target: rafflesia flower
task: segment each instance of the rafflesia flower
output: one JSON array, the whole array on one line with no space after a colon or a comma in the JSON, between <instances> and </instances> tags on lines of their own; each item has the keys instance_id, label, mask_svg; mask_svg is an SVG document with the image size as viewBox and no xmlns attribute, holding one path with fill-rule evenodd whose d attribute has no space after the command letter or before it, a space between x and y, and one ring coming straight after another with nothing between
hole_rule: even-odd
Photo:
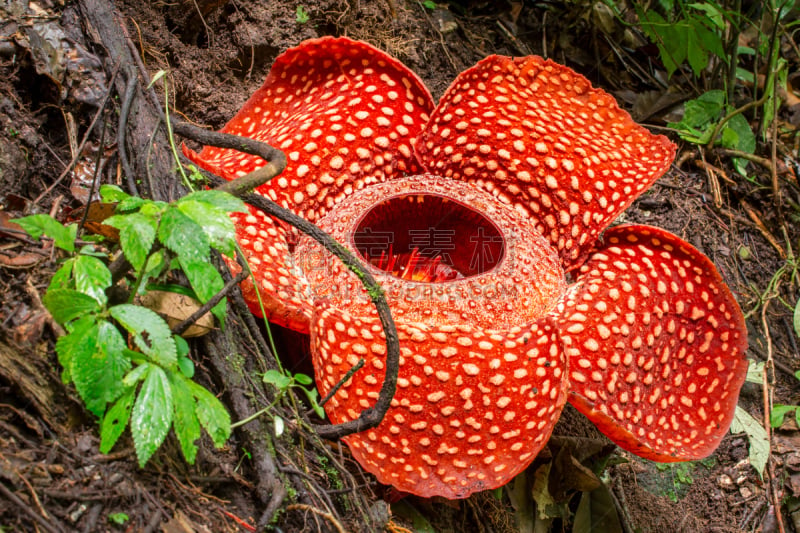
<instances>
[{"instance_id":1,"label":"rafflesia flower","mask_svg":"<svg viewBox=\"0 0 800 533\"><path fill-rule=\"evenodd\" d=\"M307 41L278 57L266 81L222 131L261 140L286 152L287 170L257 191L320 226L366 262L385 292L399 331L401 355L397 390L387 415L378 427L345 438L355 458L381 481L413 494L457 498L502 485L525 468L545 445L567 399L621 447L658 462L704 458L716 448L729 426L746 370L746 332L741 311L709 259L677 237L658 228L636 225L606 227L665 171L674 157L675 145L635 124L613 99L572 70L538 57L514 58L491 56L459 75L436 107L420 79L396 60L369 45L340 37ZM254 210L235 216L239 241L251 265L270 320L310 334L317 385L323 396L362 358L366 362L324 406L334 424L352 420L375 402L384 377L386 347L378 318L357 277L314 241ZM263 159L232 150L208 147L186 154L203 167L230 180L264 165ZM245 283L244 292L255 312L260 312L253 284Z\"/></svg>"}]
</instances>

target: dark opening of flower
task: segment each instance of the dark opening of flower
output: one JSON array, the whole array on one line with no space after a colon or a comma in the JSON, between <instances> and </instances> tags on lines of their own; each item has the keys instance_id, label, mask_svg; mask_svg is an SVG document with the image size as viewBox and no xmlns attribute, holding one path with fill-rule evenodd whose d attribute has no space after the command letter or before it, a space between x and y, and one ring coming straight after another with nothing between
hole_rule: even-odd
<instances>
[{"instance_id":1,"label":"dark opening of flower","mask_svg":"<svg viewBox=\"0 0 800 533\"><path fill-rule=\"evenodd\" d=\"M741 311L710 260L682 240L658 228L634 225L605 228L667 169L676 152L673 143L638 126L609 96L569 69L538 57L512 58L492 56L459 75L436 107L421 81L401 63L369 45L344 38L309 40L279 57L264 85L222 131L260 139L287 152L287 170L258 191L314 222L365 260L385 291L397 325L401 346L398 388L387 415L377 428L345 437L356 459L381 481L413 494L457 498L501 485L523 470L544 446L567 399L619 445L642 456L663 462L696 459L712 453L728 429L746 370L746 332ZM254 210L235 216L239 239L256 276L269 319L310 335L318 389L325 396L361 358L366 362L324 406L333 423L352 420L376 402L384 374L386 349L381 327L368 296L354 274L317 245ZM265 163L260 158L227 149L209 148L186 154L203 167L231 180ZM258 313L254 286L244 283L244 295Z\"/></svg>"},{"instance_id":2,"label":"dark opening of flower","mask_svg":"<svg viewBox=\"0 0 800 533\"><path fill-rule=\"evenodd\" d=\"M496 226L482 214L457 201L439 195L421 194L410 194L402 196L394 196L381 202L365 214L355 229L354 244L365 260L382 270L407 280L435 282L452 280L476 275L491 269L497 264L504 253L504 240Z\"/></svg>"}]
</instances>

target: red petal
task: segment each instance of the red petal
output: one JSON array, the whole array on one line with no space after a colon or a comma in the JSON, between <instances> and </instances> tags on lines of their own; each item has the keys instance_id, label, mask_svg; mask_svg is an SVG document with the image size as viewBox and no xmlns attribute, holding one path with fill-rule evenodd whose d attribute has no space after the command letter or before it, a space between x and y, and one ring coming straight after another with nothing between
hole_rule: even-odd
<instances>
[{"instance_id":1,"label":"red petal","mask_svg":"<svg viewBox=\"0 0 800 533\"><path fill-rule=\"evenodd\" d=\"M420 161L431 173L472 181L529 214L538 229L557 249L567 271L578 267L600 233L643 191L665 172L674 156L675 147L666 137L653 135L633 122L610 95L592 87L586 79L568 68L538 57L516 58L490 56L459 76L443 97L416 146Z\"/></svg>"},{"instance_id":2,"label":"red petal","mask_svg":"<svg viewBox=\"0 0 800 533\"><path fill-rule=\"evenodd\" d=\"M261 306L251 277L246 278L241 285L243 295L252 312L259 316L266 315L269 320L277 324L302 332L308 332L312 309L311 298L308 283L299 268L295 265L288 242L289 235L286 229L258 210L251 207L248 213L235 213L231 215L237 230L237 239L247 260L254 277L258 283L258 288L265 313L262 313ZM238 270L238 264L229 260L229 264Z\"/></svg>"},{"instance_id":3,"label":"red petal","mask_svg":"<svg viewBox=\"0 0 800 533\"><path fill-rule=\"evenodd\" d=\"M467 325L430 327L423 324L397 323L401 346L398 388L386 417L378 427L344 438L356 459L381 482L423 497L463 498L474 492L501 486L529 465L547 441L566 401L566 362L553 326L546 318L532 325L507 331L485 330ZM363 357L366 364L324 406L334 424L352 420L375 403L385 374L385 340L377 317L357 318L332 308L319 308L312 321L312 349L318 389L323 396Z\"/></svg>"},{"instance_id":4,"label":"red petal","mask_svg":"<svg viewBox=\"0 0 800 533\"><path fill-rule=\"evenodd\" d=\"M621 226L606 231L603 246L590 255L560 312L558 327L569 358L570 402L620 446L646 458L664 462L699 459L712 453L729 428L747 368L745 353L747 343L744 319L734 298L709 259L677 237L660 229L646 226Z\"/></svg>"},{"instance_id":5,"label":"red petal","mask_svg":"<svg viewBox=\"0 0 800 533\"><path fill-rule=\"evenodd\" d=\"M344 196L368 183L385 180L397 172L412 172L416 170L413 145L433 106L432 98L418 77L395 59L367 44L344 38L324 37L304 42L279 56L264 84L245 104L241 110L221 131L262 140L284 151L288 161L286 170L271 182L259 188L259 192L313 221ZM264 165L263 159L233 150L206 147L199 154L184 148L186 155L202 167L230 180Z\"/></svg>"}]
</instances>

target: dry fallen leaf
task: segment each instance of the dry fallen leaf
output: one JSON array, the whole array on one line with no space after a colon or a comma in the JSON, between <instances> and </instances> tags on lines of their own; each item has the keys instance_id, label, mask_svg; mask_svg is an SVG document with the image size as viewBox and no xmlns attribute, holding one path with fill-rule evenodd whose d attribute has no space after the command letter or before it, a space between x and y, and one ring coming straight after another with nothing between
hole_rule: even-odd
<instances>
[{"instance_id":1,"label":"dry fallen leaf","mask_svg":"<svg viewBox=\"0 0 800 533\"><path fill-rule=\"evenodd\" d=\"M190 316L200 308L201 304L192 297L174 292L153 290L146 293L140 297L140 303L163 316L171 328L178 324ZM186 338L203 336L211 331L215 325L211 313L206 313L181 335Z\"/></svg>"}]
</instances>

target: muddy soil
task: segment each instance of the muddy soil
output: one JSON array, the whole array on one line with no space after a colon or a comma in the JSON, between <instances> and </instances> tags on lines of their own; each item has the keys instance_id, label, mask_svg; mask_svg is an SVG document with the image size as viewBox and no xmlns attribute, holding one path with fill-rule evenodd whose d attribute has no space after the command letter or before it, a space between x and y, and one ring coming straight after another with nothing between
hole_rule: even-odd
<instances>
[{"instance_id":1,"label":"muddy soil","mask_svg":"<svg viewBox=\"0 0 800 533\"><path fill-rule=\"evenodd\" d=\"M172 110L191 122L218 130L263 81L276 55L303 40L325 35L344 35L368 42L392 54L416 72L438 100L456 75L489 54L549 56L572 67L631 107L632 95L656 89L619 59L614 41L625 33L624 27L600 28L598 11L587 2L536 3L450 2L433 9L412 0L288 2L198 0L169 3L116 0L120 20L150 75L165 70ZM53 346L56 332L40 301L55 266L50 257L23 254L20 242L3 240L0 274L0 355L0 527L5 531L250 531L265 509L252 473L259 468L236 435L222 453L204 442L196 466L185 465L172 438L145 469L137 468L130 440L108 455L99 454L96 422L85 412L73 390L61 384ZM800 356L791 324L791 309L776 300L762 313L769 288L789 303L798 301L794 286L770 287L770 281L784 264L788 242L798 247L800 190L789 172L781 179L784 204L771 197L769 170L751 162L749 181L735 174L729 158L711 152L705 153L671 135L681 145L675 166L623 214L623 221L661 226L691 243L712 259L748 314L751 360L774 359L771 388L775 403L800 404L800 383L791 373L800 369ZM85 80L98 78L97 90L108 89L113 66L87 26L80 4L43 1L35 13L8 6L9 22L0 22L0 193L5 213L50 212L60 217L85 203L71 173L59 179L104 95L92 95ZM800 497L800 436L789 421L776 432L770 466L763 480L748 463L748 442L745 434L730 434L710 460L681 466L659 466L618 450L603 476L624 532L779 531L775 514L781 512L783 531L792 531L800 518L789 505L776 510L770 490L784 503ZM335 465L300 440L281 450L281 480L292 479L285 500L269 526L281 531L344 530L519 532L519 513L501 490L454 502L405 497L379 485L352 461L345 447L325 445ZM36 23L51 24L98 62L85 61L74 77L58 78L38 57L25 29ZM595 428L569 406L555 434L609 443ZM544 513L553 531L569 531L580 495L573 491L557 512ZM760 421L765 407L761 385L747 383L739 404ZM198 351L198 373L209 387L222 394L212 363ZM654 62L656 53L643 42L627 58L643 66ZM304 352L297 337L287 332L280 336L301 366ZM670 109L647 115L647 124L663 132ZM323 500L335 511L335 522L308 508ZM546 457L530 467L531 485ZM117 163L112 157L107 174L114 181ZM796 159L786 156L787 169L796 169ZM110 132L104 144L113 150ZM95 132L90 144L100 144Z\"/></svg>"}]
</instances>

